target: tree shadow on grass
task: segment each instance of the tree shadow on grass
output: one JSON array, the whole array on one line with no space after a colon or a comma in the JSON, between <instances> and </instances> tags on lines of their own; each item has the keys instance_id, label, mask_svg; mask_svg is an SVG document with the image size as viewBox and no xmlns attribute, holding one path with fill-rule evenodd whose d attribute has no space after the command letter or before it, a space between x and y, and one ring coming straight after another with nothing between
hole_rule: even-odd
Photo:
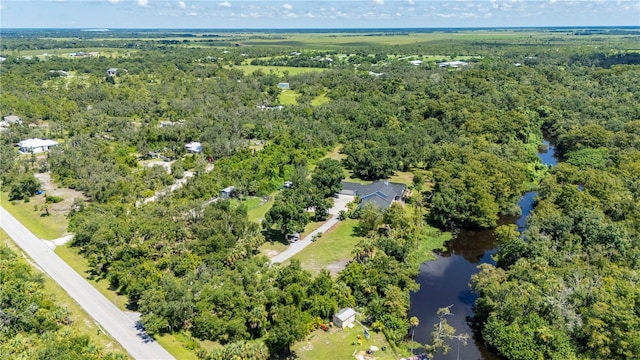
<instances>
[{"instance_id":1,"label":"tree shadow on grass","mask_svg":"<svg viewBox=\"0 0 640 360\"><path fill-rule=\"evenodd\" d=\"M281 243L285 245L288 245L288 241L286 240L286 236L278 230L271 229L267 229L262 231L263 236L265 237L265 241L267 241L273 243Z\"/></svg>"}]
</instances>

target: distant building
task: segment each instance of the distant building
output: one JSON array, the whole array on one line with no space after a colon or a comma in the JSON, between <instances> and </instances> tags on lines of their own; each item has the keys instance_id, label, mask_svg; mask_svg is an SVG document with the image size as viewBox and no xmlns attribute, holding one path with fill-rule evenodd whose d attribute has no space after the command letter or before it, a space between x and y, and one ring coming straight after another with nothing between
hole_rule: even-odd
<instances>
[{"instance_id":1,"label":"distant building","mask_svg":"<svg viewBox=\"0 0 640 360\"><path fill-rule=\"evenodd\" d=\"M22 122L21 118L15 115L8 115L3 118L3 121L8 125L12 124L16 124L21 125L22 123Z\"/></svg>"},{"instance_id":2,"label":"distant building","mask_svg":"<svg viewBox=\"0 0 640 360\"><path fill-rule=\"evenodd\" d=\"M51 140L45 139L34 138L21 141L17 144L19 148L21 153L37 153L47 151L52 147L57 146L58 142Z\"/></svg>"},{"instance_id":3,"label":"distant building","mask_svg":"<svg viewBox=\"0 0 640 360\"><path fill-rule=\"evenodd\" d=\"M234 196L235 191L235 187L234 186L230 186L226 188L225 188L220 191L220 198L223 199L228 199Z\"/></svg>"},{"instance_id":4,"label":"distant building","mask_svg":"<svg viewBox=\"0 0 640 360\"><path fill-rule=\"evenodd\" d=\"M290 89L290 86L288 82L281 82L283 83L278 83L277 87L281 89Z\"/></svg>"},{"instance_id":5,"label":"distant building","mask_svg":"<svg viewBox=\"0 0 640 360\"><path fill-rule=\"evenodd\" d=\"M292 188L293 186L293 182L291 181L285 181L283 187L289 189L287 188Z\"/></svg>"},{"instance_id":6,"label":"distant building","mask_svg":"<svg viewBox=\"0 0 640 360\"><path fill-rule=\"evenodd\" d=\"M333 322L336 327L343 328L348 327L355 322L355 318L356 314L355 310L352 308L345 308L336 313L333 317Z\"/></svg>"},{"instance_id":7,"label":"distant building","mask_svg":"<svg viewBox=\"0 0 640 360\"><path fill-rule=\"evenodd\" d=\"M422 61L420 60L413 60L409 61L410 64L416 66L418 66L422 64Z\"/></svg>"},{"instance_id":8,"label":"distant building","mask_svg":"<svg viewBox=\"0 0 640 360\"><path fill-rule=\"evenodd\" d=\"M447 67L456 68L468 65L468 63L463 61L449 61L447 62L442 62L437 65L442 68Z\"/></svg>"},{"instance_id":9,"label":"distant building","mask_svg":"<svg viewBox=\"0 0 640 360\"><path fill-rule=\"evenodd\" d=\"M406 185L399 183L393 183L385 180L383 181L377 181L371 184L366 185L352 182L342 182L343 189L340 192L340 194L355 196L360 197L360 202L357 208L360 208L366 204L371 203L383 209L389 208L394 201L403 201L406 189Z\"/></svg>"},{"instance_id":10,"label":"distant building","mask_svg":"<svg viewBox=\"0 0 640 360\"><path fill-rule=\"evenodd\" d=\"M6 58L4 57L0 57L0 62L2 62L6 61Z\"/></svg>"},{"instance_id":11,"label":"distant building","mask_svg":"<svg viewBox=\"0 0 640 360\"><path fill-rule=\"evenodd\" d=\"M116 76L118 72L118 69L116 68L111 68L107 70L107 75L110 76Z\"/></svg>"},{"instance_id":12,"label":"distant building","mask_svg":"<svg viewBox=\"0 0 640 360\"><path fill-rule=\"evenodd\" d=\"M185 147L189 152L195 153L199 153L203 151L203 148L201 143L199 142L193 142L186 144Z\"/></svg>"}]
</instances>

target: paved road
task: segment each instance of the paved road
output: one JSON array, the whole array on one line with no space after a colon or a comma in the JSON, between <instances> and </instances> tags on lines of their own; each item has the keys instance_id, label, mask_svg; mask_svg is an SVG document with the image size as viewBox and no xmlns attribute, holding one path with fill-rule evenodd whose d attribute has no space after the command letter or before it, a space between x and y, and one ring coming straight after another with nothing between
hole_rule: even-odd
<instances>
[{"instance_id":1,"label":"paved road","mask_svg":"<svg viewBox=\"0 0 640 360\"><path fill-rule=\"evenodd\" d=\"M284 251L275 256L271 260L271 264L284 262L304 249L304 248L312 243L312 239L317 233L322 232L324 233L339 222L338 217L339 212L347 209L347 204L352 201L355 197L346 195L339 195L334 201L334 206L329 210L329 214L334 215L318 228L309 234L303 239L297 241L292 244Z\"/></svg>"},{"instance_id":2,"label":"paved road","mask_svg":"<svg viewBox=\"0 0 640 360\"><path fill-rule=\"evenodd\" d=\"M91 316L135 359L174 359L169 353L143 331L136 319L136 314L122 312L54 253L43 241L39 239L4 209L0 206L0 225L24 252L45 272L54 280Z\"/></svg>"}]
</instances>

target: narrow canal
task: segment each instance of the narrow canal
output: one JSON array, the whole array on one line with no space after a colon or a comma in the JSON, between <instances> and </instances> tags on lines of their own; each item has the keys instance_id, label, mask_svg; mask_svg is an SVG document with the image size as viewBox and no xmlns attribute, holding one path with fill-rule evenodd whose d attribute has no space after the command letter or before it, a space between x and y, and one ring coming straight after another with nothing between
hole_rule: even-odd
<instances>
[{"instance_id":1,"label":"narrow canal","mask_svg":"<svg viewBox=\"0 0 640 360\"><path fill-rule=\"evenodd\" d=\"M454 315L447 318L448 322L456 329L457 333L466 333L472 336L467 345L462 345L456 340L450 341L451 351L446 355L438 354L434 359L463 359L467 360L476 359L493 360L498 358L495 354L491 353L474 335L470 325L470 320L473 315L473 305L477 297L470 289L468 285L472 275L478 272L478 265L484 263L495 264L491 256L496 253L493 230L459 232L455 238L448 242L446 251L438 252L436 261L431 261L421 264L419 277L415 280L420 284L420 291L411 294L411 306L409 316L417 316L420 322L415 332L415 340L423 344L429 342L433 326L438 322L437 309L452 305L451 311ZM532 191L524 194L518 203L523 212L520 217L505 218L501 219L500 224L516 223L520 231L524 229L527 218L533 207L536 192ZM545 140L547 151L538 153L542 163L551 166L556 166L555 149Z\"/></svg>"}]
</instances>

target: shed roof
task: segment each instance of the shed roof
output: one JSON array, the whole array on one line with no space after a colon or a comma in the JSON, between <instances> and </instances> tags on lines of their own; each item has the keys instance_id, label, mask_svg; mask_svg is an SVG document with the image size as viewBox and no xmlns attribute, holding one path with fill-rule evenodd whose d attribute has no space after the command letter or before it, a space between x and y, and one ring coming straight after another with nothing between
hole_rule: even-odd
<instances>
[{"instance_id":1,"label":"shed roof","mask_svg":"<svg viewBox=\"0 0 640 360\"><path fill-rule=\"evenodd\" d=\"M356 313L354 309L352 308L343 308L345 309L341 309L335 316L341 321L344 321L356 315Z\"/></svg>"},{"instance_id":2,"label":"shed roof","mask_svg":"<svg viewBox=\"0 0 640 360\"><path fill-rule=\"evenodd\" d=\"M20 117L19 117L15 115L8 115L3 118L5 122L10 123L20 123L21 121Z\"/></svg>"}]
</instances>

